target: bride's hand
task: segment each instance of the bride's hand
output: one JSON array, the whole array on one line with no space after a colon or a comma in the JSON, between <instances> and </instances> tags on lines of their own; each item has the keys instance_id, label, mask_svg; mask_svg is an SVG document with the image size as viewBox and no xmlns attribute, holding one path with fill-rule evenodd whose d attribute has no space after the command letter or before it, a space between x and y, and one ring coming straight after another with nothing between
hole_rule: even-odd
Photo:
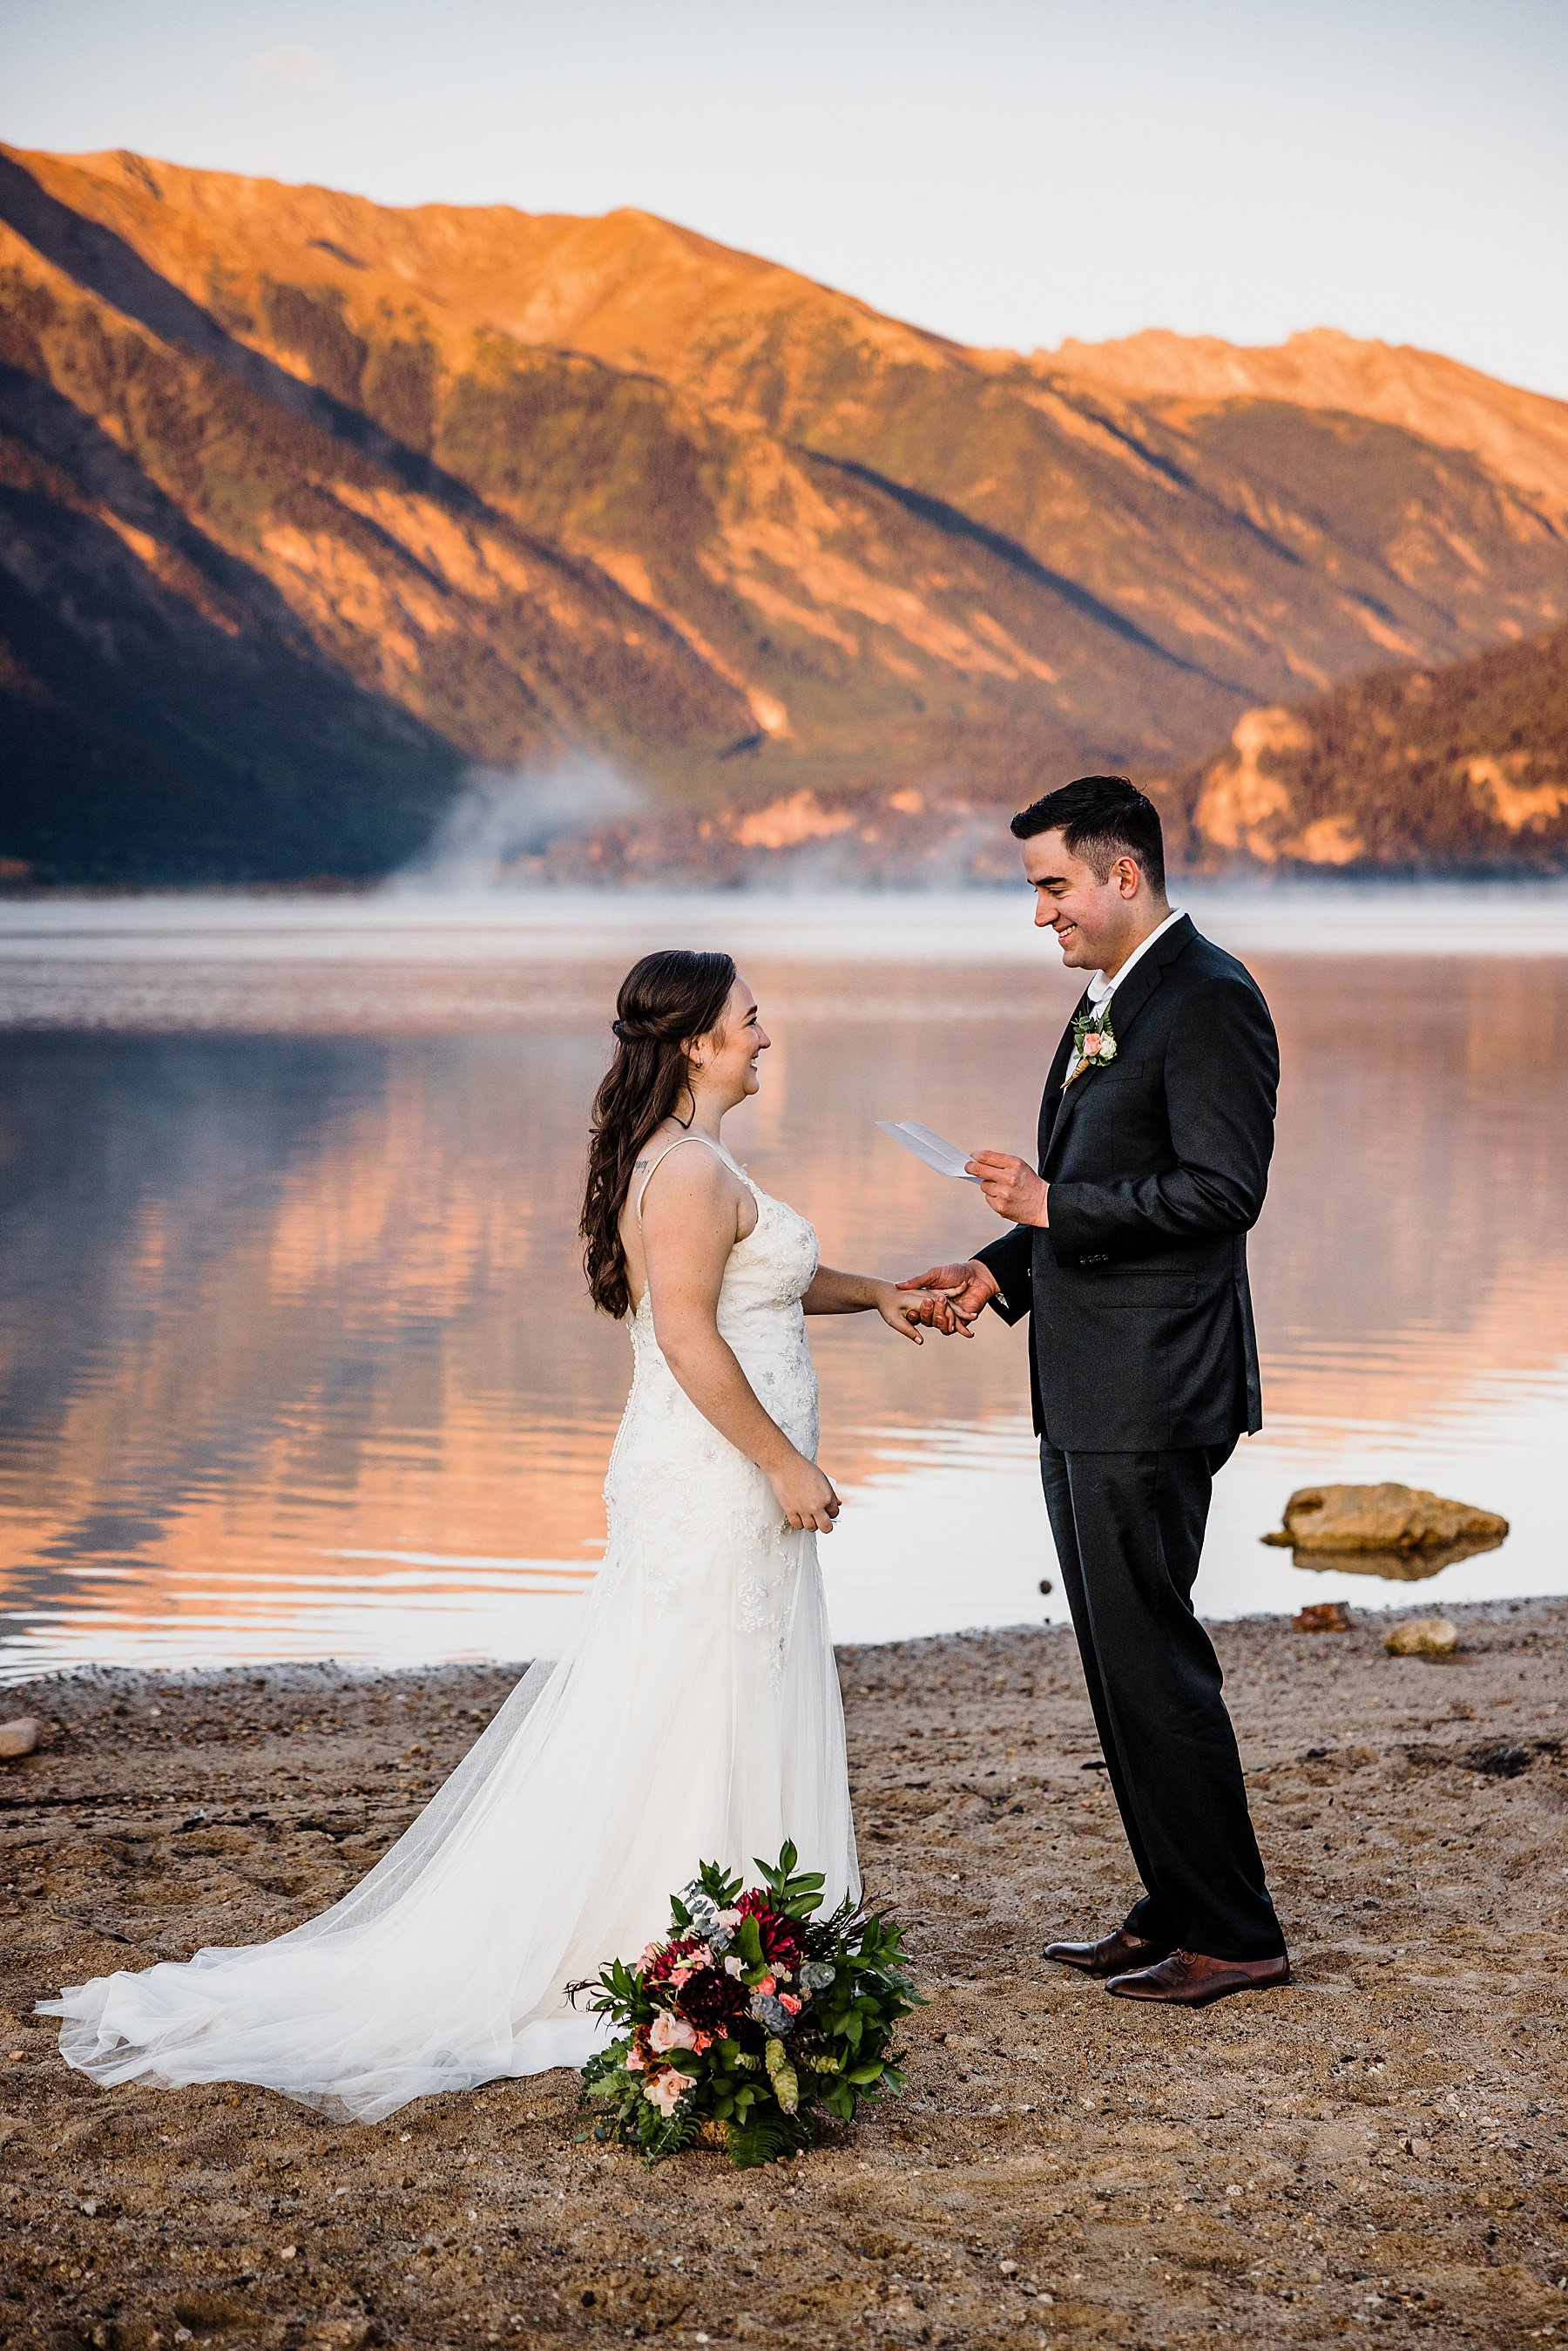
<instances>
[{"instance_id":1,"label":"bride's hand","mask_svg":"<svg viewBox=\"0 0 1568 2351\"><path fill-rule=\"evenodd\" d=\"M895 1332L917 1344L923 1344L922 1322L924 1319L919 1298L891 1283L877 1281L873 1285L872 1302L882 1320Z\"/></svg>"},{"instance_id":2,"label":"bride's hand","mask_svg":"<svg viewBox=\"0 0 1568 2351\"><path fill-rule=\"evenodd\" d=\"M793 1530L830 1533L842 1504L829 1479L817 1465L797 1453L786 1466L768 1477L787 1524Z\"/></svg>"}]
</instances>

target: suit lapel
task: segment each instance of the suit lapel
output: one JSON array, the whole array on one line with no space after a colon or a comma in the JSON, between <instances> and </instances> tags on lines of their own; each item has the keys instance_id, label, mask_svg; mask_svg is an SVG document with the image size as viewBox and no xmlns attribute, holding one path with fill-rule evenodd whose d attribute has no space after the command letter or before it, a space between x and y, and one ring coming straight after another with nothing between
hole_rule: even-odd
<instances>
[{"instance_id":1,"label":"suit lapel","mask_svg":"<svg viewBox=\"0 0 1568 2351\"><path fill-rule=\"evenodd\" d=\"M1195 932L1189 917L1184 917L1145 954L1112 994L1109 1017L1119 1056L1138 1014L1162 983L1165 967L1185 950ZM1082 1099L1097 1081L1097 1072L1081 1071L1064 1094L1060 1092L1061 1079L1053 1064L1052 1079L1058 1087L1059 1105L1050 1129L1044 1157L1049 1158L1059 1147ZM1049 1172L1043 1160L1042 1173Z\"/></svg>"},{"instance_id":2,"label":"suit lapel","mask_svg":"<svg viewBox=\"0 0 1568 2351\"><path fill-rule=\"evenodd\" d=\"M1038 1153L1037 1164L1042 1173L1053 1135L1054 1126L1064 1099L1062 1089L1071 1054L1074 1027L1078 1017L1088 1006L1086 988L1070 1016L1049 1070L1040 1112L1037 1134Z\"/></svg>"}]
</instances>

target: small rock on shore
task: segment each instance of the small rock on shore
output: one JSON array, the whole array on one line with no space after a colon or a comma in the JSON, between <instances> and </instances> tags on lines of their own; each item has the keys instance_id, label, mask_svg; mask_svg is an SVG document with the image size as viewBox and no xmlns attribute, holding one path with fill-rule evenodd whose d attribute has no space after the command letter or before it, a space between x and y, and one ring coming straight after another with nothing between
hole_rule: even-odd
<instances>
[{"instance_id":1,"label":"small rock on shore","mask_svg":"<svg viewBox=\"0 0 1568 2351\"><path fill-rule=\"evenodd\" d=\"M1456 1656L1460 1645L1458 1626L1443 1616L1405 1621L1394 1627L1385 1637L1384 1646L1390 1655L1440 1659Z\"/></svg>"}]
</instances>

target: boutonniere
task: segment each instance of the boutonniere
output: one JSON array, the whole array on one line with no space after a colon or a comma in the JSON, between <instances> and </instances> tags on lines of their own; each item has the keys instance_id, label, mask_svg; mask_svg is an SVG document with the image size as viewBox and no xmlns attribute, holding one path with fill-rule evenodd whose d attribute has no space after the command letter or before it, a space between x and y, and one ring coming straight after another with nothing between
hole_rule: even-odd
<instances>
[{"instance_id":1,"label":"boutonniere","mask_svg":"<svg viewBox=\"0 0 1568 2351\"><path fill-rule=\"evenodd\" d=\"M1091 1008L1078 1016L1074 1024L1073 1036L1074 1050L1077 1057L1069 1077L1064 1081L1064 1090L1084 1072L1114 1060L1117 1050L1108 1003L1101 1008Z\"/></svg>"}]
</instances>

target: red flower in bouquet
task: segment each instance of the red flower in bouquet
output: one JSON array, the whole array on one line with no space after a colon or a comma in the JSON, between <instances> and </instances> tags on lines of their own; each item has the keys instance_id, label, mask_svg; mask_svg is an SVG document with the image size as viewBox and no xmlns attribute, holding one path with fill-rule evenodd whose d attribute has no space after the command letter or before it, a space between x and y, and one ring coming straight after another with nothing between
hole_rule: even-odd
<instances>
[{"instance_id":1,"label":"red flower in bouquet","mask_svg":"<svg viewBox=\"0 0 1568 2351\"><path fill-rule=\"evenodd\" d=\"M756 1920L763 1959L771 1970L784 1969L794 1971L803 1962L805 1952L797 1922L774 1908L767 1893L763 1888L753 1888L742 1894L735 1907L740 1917L752 1916Z\"/></svg>"},{"instance_id":2,"label":"red flower in bouquet","mask_svg":"<svg viewBox=\"0 0 1568 2351\"><path fill-rule=\"evenodd\" d=\"M690 1971L711 1967L712 1955L707 1944L698 1938L674 1938L661 1946L649 1946L644 1956L643 1973L649 1983L661 1982L676 1979L683 1980Z\"/></svg>"},{"instance_id":3,"label":"red flower in bouquet","mask_svg":"<svg viewBox=\"0 0 1568 2351\"><path fill-rule=\"evenodd\" d=\"M740 1980L722 1969L709 1968L693 1970L677 1991L676 2002L680 2013L703 2032L722 2036L731 2025L747 2011L748 1994Z\"/></svg>"}]
</instances>

